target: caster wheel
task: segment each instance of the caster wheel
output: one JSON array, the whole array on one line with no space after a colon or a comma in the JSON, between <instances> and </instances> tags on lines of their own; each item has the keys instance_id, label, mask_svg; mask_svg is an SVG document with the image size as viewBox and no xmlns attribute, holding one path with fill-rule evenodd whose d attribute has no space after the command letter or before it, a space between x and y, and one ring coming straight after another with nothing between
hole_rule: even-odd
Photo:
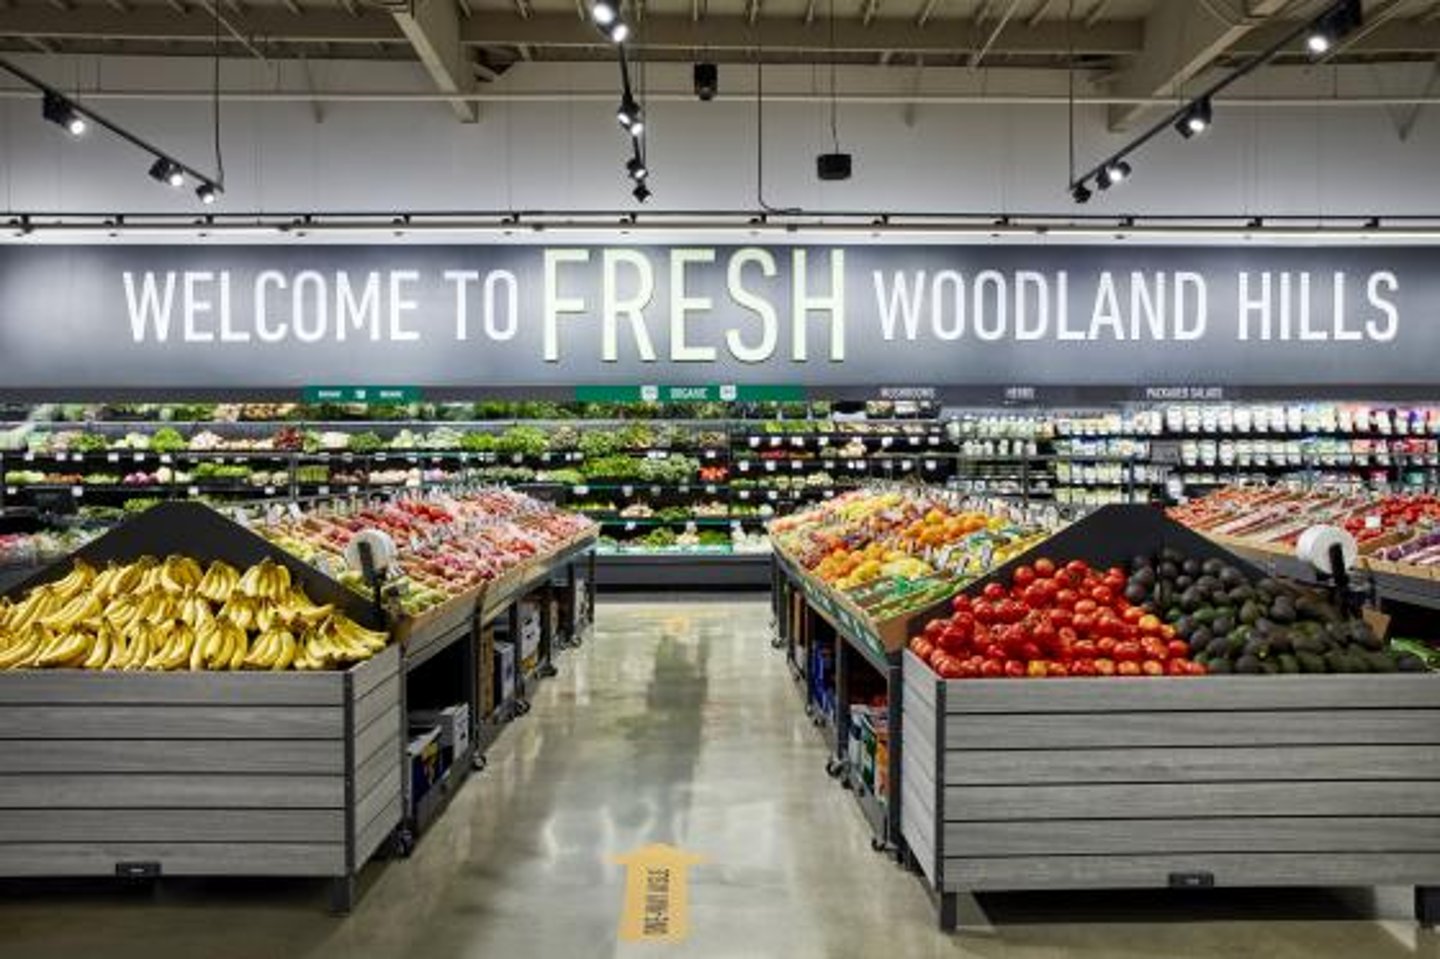
<instances>
[{"instance_id":1,"label":"caster wheel","mask_svg":"<svg viewBox=\"0 0 1440 959\"><path fill-rule=\"evenodd\" d=\"M785 644L783 639L777 637L772 639L770 644L772 649L778 650L783 648Z\"/></svg>"},{"instance_id":2,"label":"caster wheel","mask_svg":"<svg viewBox=\"0 0 1440 959\"><path fill-rule=\"evenodd\" d=\"M839 778L843 770L843 764L834 757L826 761L825 770L828 776L832 778Z\"/></svg>"},{"instance_id":3,"label":"caster wheel","mask_svg":"<svg viewBox=\"0 0 1440 959\"><path fill-rule=\"evenodd\" d=\"M806 717L814 720L815 714L815 710L813 704L810 703L806 703L804 708Z\"/></svg>"},{"instance_id":4,"label":"caster wheel","mask_svg":"<svg viewBox=\"0 0 1440 959\"><path fill-rule=\"evenodd\" d=\"M406 827L401 829L395 834L394 843L395 853L400 858L408 859L413 853L416 843L416 838L414 832Z\"/></svg>"},{"instance_id":5,"label":"caster wheel","mask_svg":"<svg viewBox=\"0 0 1440 959\"><path fill-rule=\"evenodd\" d=\"M531 704L527 701L520 701L516 703L515 710L517 716L523 716L528 714L531 709Z\"/></svg>"},{"instance_id":6,"label":"caster wheel","mask_svg":"<svg viewBox=\"0 0 1440 959\"><path fill-rule=\"evenodd\" d=\"M472 759L472 770L475 772L483 772L487 765L487 757L484 755L477 755Z\"/></svg>"},{"instance_id":7,"label":"caster wheel","mask_svg":"<svg viewBox=\"0 0 1440 959\"><path fill-rule=\"evenodd\" d=\"M877 853L883 853L887 851L888 845L885 841L875 837L872 837L870 845L872 850Z\"/></svg>"}]
</instances>

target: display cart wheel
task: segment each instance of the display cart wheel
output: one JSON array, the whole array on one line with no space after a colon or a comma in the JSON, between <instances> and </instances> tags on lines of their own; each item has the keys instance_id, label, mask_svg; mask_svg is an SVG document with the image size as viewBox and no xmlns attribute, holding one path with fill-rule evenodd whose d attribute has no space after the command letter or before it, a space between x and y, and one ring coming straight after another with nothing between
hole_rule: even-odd
<instances>
[{"instance_id":1,"label":"display cart wheel","mask_svg":"<svg viewBox=\"0 0 1440 959\"><path fill-rule=\"evenodd\" d=\"M825 770L829 777L839 779L844 771L844 763L837 758L832 757L826 761Z\"/></svg>"},{"instance_id":2,"label":"display cart wheel","mask_svg":"<svg viewBox=\"0 0 1440 959\"><path fill-rule=\"evenodd\" d=\"M770 645L772 649L778 650L784 648L785 642L783 638L777 635L771 640Z\"/></svg>"},{"instance_id":3,"label":"display cart wheel","mask_svg":"<svg viewBox=\"0 0 1440 959\"><path fill-rule=\"evenodd\" d=\"M813 720L815 716L816 711L813 703L810 702L806 702L804 708L806 717Z\"/></svg>"},{"instance_id":4,"label":"display cart wheel","mask_svg":"<svg viewBox=\"0 0 1440 959\"><path fill-rule=\"evenodd\" d=\"M483 772L487 765L487 756L482 753L477 753L472 760L472 770L475 772Z\"/></svg>"},{"instance_id":5,"label":"display cart wheel","mask_svg":"<svg viewBox=\"0 0 1440 959\"><path fill-rule=\"evenodd\" d=\"M408 826L402 826L393 833L393 851L395 856L406 860L413 854L416 844L416 836L414 830Z\"/></svg>"},{"instance_id":6,"label":"display cart wheel","mask_svg":"<svg viewBox=\"0 0 1440 959\"><path fill-rule=\"evenodd\" d=\"M514 707L515 713L518 716L523 716L529 713L531 709L531 703L527 700L517 700Z\"/></svg>"},{"instance_id":7,"label":"display cart wheel","mask_svg":"<svg viewBox=\"0 0 1440 959\"><path fill-rule=\"evenodd\" d=\"M886 853L889 849L889 844L881 838L872 836L870 845L872 850L877 853Z\"/></svg>"},{"instance_id":8,"label":"display cart wheel","mask_svg":"<svg viewBox=\"0 0 1440 959\"><path fill-rule=\"evenodd\" d=\"M552 678L558 675L558 671L553 665L547 663L537 671L538 676L542 678Z\"/></svg>"},{"instance_id":9,"label":"display cart wheel","mask_svg":"<svg viewBox=\"0 0 1440 959\"><path fill-rule=\"evenodd\" d=\"M812 713L811 718L813 725L818 728L823 728L826 724L826 716L824 712L817 710Z\"/></svg>"}]
</instances>

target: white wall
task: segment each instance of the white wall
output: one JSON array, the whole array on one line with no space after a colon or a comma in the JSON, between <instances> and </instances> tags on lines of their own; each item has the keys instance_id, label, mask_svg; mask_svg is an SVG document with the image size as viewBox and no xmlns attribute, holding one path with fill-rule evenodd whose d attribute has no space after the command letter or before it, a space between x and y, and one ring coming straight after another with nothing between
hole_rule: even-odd
<instances>
[{"instance_id":1,"label":"white wall","mask_svg":"<svg viewBox=\"0 0 1440 959\"><path fill-rule=\"evenodd\" d=\"M621 168L627 146L612 118L617 73L611 64L575 67L522 65L489 89L501 93L594 92L585 100L485 103L479 124L461 125L442 103L326 103L319 124L310 106L299 102L226 102L222 113L227 192L217 211L604 210L634 208ZM1387 108L1377 106L1257 108L1220 106L1213 134L1188 144L1168 132L1140 154L1134 181L1091 204L1087 212L1249 214L1440 214L1440 107L1427 107L1408 142L1401 143ZM841 145L855 154L856 175L849 183L821 185L814 177L814 154L829 147L824 103L791 103L766 107L766 201L818 210L1050 213L1073 211L1067 192L1067 115L1064 106L922 105L910 118L901 103L841 105ZM37 100L0 99L0 205L10 211L84 212L197 210L193 197L176 195L145 177L147 161L130 147L98 131L77 144L40 119ZM655 199L647 209L756 209L754 101L735 98L753 82L753 68L721 66L722 100L704 105L691 99L650 102L650 149ZM33 58L28 65L67 90L204 90L208 62ZM202 100L96 100L94 106L201 169L212 168L208 103ZM1244 95L1418 94L1424 87L1428 64L1377 74L1369 69L1269 71L1240 92ZM318 88L424 93L430 90L417 65L312 64L313 81ZM1064 92L1054 79L1012 72L926 71L919 92ZM227 89L303 90L299 68L239 61L225 64ZM917 75L906 68L844 71L841 90L913 93ZM1080 109L1080 159L1093 162L1123 140L1106 133L1104 106ZM767 92L824 92L826 71L772 68L765 73ZM687 90L688 67L651 70L650 90Z\"/></svg>"}]
</instances>

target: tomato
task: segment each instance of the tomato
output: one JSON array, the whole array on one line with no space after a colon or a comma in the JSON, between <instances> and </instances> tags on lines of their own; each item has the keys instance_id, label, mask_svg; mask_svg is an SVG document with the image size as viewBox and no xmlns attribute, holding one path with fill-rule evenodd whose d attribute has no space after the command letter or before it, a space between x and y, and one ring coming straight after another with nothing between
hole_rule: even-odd
<instances>
[{"instance_id":1,"label":"tomato","mask_svg":"<svg viewBox=\"0 0 1440 959\"><path fill-rule=\"evenodd\" d=\"M1124 661L1116 663L1115 674L1118 676L1139 676L1141 673L1139 663L1134 661Z\"/></svg>"},{"instance_id":2,"label":"tomato","mask_svg":"<svg viewBox=\"0 0 1440 959\"><path fill-rule=\"evenodd\" d=\"M953 598L951 605L952 611L957 612L968 612L972 609L973 601L972 597L963 593Z\"/></svg>"},{"instance_id":3,"label":"tomato","mask_svg":"<svg viewBox=\"0 0 1440 959\"><path fill-rule=\"evenodd\" d=\"M1160 676L1165 674L1165 668L1162 662L1152 659L1146 659L1140 664L1142 673L1147 676Z\"/></svg>"},{"instance_id":4,"label":"tomato","mask_svg":"<svg viewBox=\"0 0 1440 959\"><path fill-rule=\"evenodd\" d=\"M1093 667L1098 676L1112 676L1116 674L1116 664L1112 659L1106 658L1098 658L1093 661Z\"/></svg>"},{"instance_id":5,"label":"tomato","mask_svg":"<svg viewBox=\"0 0 1440 959\"><path fill-rule=\"evenodd\" d=\"M1026 675L1026 666L1024 662L1017 660L1007 660L1004 665L1004 675L1008 678L1024 678Z\"/></svg>"},{"instance_id":6,"label":"tomato","mask_svg":"<svg viewBox=\"0 0 1440 959\"><path fill-rule=\"evenodd\" d=\"M1047 622L1042 622L1032 627L1031 636L1034 643L1046 647L1053 647L1058 640L1059 632L1053 625Z\"/></svg>"},{"instance_id":7,"label":"tomato","mask_svg":"<svg viewBox=\"0 0 1440 959\"><path fill-rule=\"evenodd\" d=\"M1173 625L1167 624L1163 624L1161 628L1160 635L1168 641L1177 638L1177 632Z\"/></svg>"},{"instance_id":8,"label":"tomato","mask_svg":"<svg viewBox=\"0 0 1440 959\"><path fill-rule=\"evenodd\" d=\"M1039 584L1033 584L1026 588L1021 598L1022 602L1030 609L1045 609L1050 603L1051 599Z\"/></svg>"},{"instance_id":9,"label":"tomato","mask_svg":"<svg viewBox=\"0 0 1440 959\"><path fill-rule=\"evenodd\" d=\"M928 621L925 625L923 632L924 637L933 643L935 639L947 624L946 620L940 618L936 618Z\"/></svg>"},{"instance_id":10,"label":"tomato","mask_svg":"<svg viewBox=\"0 0 1440 959\"><path fill-rule=\"evenodd\" d=\"M961 663L957 658L946 656L941 662L937 670L940 676L944 679L957 679L962 677L963 673L963 668Z\"/></svg>"},{"instance_id":11,"label":"tomato","mask_svg":"<svg viewBox=\"0 0 1440 959\"><path fill-rule=\"evenodd\" d=\"M1204 664L1192 661L1187 663L1187 668L1190 675L1195 676L1203 676L1208 674L1208 669Z\"/></svg>"},{"instance_id":12,"label":"tomato","mask_svg":"<svg viewBox=\"0 0 1440 959\"><path fill-rule=\"evenodd\" d=\"M1055 575L1056 569L1055 563L1048 558L1040 558L1034 561L1034 568L1037 576L1044 577L1051 577Z\"/></svg>"},{"instance_id":13,"label":"tomato","mask_svg":"<svg viewBox=\"0 0 1440 959\"><path fill-rule=\"evenodd\" d=\"M1137 620L1137 624L1143 633L1152 634L1157 634L1161 632L1164 624L1157 616L1147 614L1141 617Z\"/></svg>"},{"instance_id":14,"label":"tomato","mask_svg":"<svg viewBox=\"0 0 1440 959\"><path fill-rule=\"evenodd\" d=\"M1166 644L1167 655L1174 660L1183 660L1187 658L1189 654L1189 648L1186 642L1177 639L1168 641Z\"/></svg>"},{"instance_id":15,"label":"tomato","mask_svg":"<svg viewBox=\"0 0 1440 959\"><path fill-rule=\"evenodd\" d=\"M1071 561L1066 564L1065 568L1067 572L1073 575L1086 576L1090 571L1089 565L1083 560L1076 559Z\"/></svg>"},{"instance_id":16,"label":"tomato","mask_svg":"<svg viewBox=\"0 0 1440 959\"><path fill-rule=\"evenodd\" d=\"M1171 658L1165 665L1165 674L1171 676L1185 676L1190 675L1189 668L1190 662L1182 658Z\"/></svg>"},{"instance_id":17,"label":"tomato","mask_svg":"<svg viewBox=\"0 0 1440 959\"><path fill-rule=\"evenodd\" d=\"M937 645L946 652L954 654L965 651L971 638L966 633L953 627L948 627L940 635Z\"/></svg>"},{"instance_id":18,"label":"tomato","mask_svg":"<svg viewBox=\"0 0 1440 959\"><path fill-rule=\"evenodd\" d=\"M1078 614L1074 616L1072 621L1073 627L1077 633L1083 636L1096 632L1097 626L1096 618L1090 614Z\"/></svg>"},{"instance_id":19,"label":"tomato","mask_svg":"<svg viewBox=\"0 0 1440 959\"><path fill-rule=\"evenodd\" d=\"M934 644L922 638L918 638L911 641L911 649L913 653L923 660L928 661L935 648Z\"/></svg>"},{"instance_id":20,"label":"tomato","mask_svg":"<svg viewBox=\"0 0 1440 959\"><path fill-rule=\"evenodd\" d=\"M1140 644L1127 640L1114 643L1114 657L1117 661L1133 663L1138 661L1144 656ZM1097 648L1101 645L1097 643Z\"/></svg>"},{"instance_id":21,"label":"tomato","mask_svg":"<svg viewBox=\"0 0 1440 959\"><path fill-rule=\"evenodd\" d=\"M928 662L932 669L938 670L939 661L950 656L943 648L936 647L931 653L928 658Z\"/></svg>"},{"instance_id":22,"label":"tomato","mask_svg":"<svg viewBox=\"0 0 1440 959\"><path fill-rule=\"evenodd\" d=\"M1138 641L1141 637L1141 633L1137 625L1131 624L1127 624L1121 623L1119 629L1125 640L1130 641Z\"/></svg>"},{"instance_id":23,"label":"tomato","mask_svg":"<svg viewBox=\"0 0 1440 959\"><path fill-rule=\"evenodd\" d=\"M1116 638L1108 635L1103 635L1095 641L1095 646L1100 657L1113 658L1118 642Z\"/></svg>"},{"instance_id":24,"label":"tomato","mask_svg":"<svg viewBox=\"0 0 1440 959\"><path fill-rule=\"evenodd\" d=\"M1048 676L1055 678L1063 678L1070 675L1069 667L1065 664L1060 662L1049 662L1047 665Z\"/></svg>"},{"instance_id":25,"label":"tomato","mask_svg":"<svg viewBox=\"0 0 1440 959\"><path fill-rule=\"evenodd\" d=\"M1070 652L1073 659L1078 660L1094 660L1100 654L1096 642L1089 640L1079 640L1070 645Z\"/></svg>"},{"instance_id":26,"label":"tomato","mask_svg":"<svg viewBox=\"0 0 1440 959\"><path fill-rule=\"evenodd\" d=\"M1050 624L1058 629L1064 629L1073 627L1074 621L1074 615L1071 611L1064 609L1052 609L1048 611L1048 619Z\"/></svg>"},{"instance_id":27,"label":"tomato","mask_svg":"<svg viewBox=\"0 0 1440 959\"><path fill-rule=\"evenodd\" d=\"M979 674L978 668L975 664L968 660L962 660L959 664L959 679L971 679L978 678Z\"/></svg>"},{"instance_id":28,"label":"tomato","mask_svg":"<svg viewBox=\"0 0 1440 959\"><path fill-rule=\"evenodd\" d=\"M1076 606L1079 598L1078 594L1075 590L1068 588L1062 587L1057 589L1054 599L1054 603L1062 609L1073 610Z\"/></svg>"},{"instance_id":29,"label":"tomato","mask_svg":"<svg viewBox=\"0 0 1440 959\"><path fill-rule=\"evenodd\" d=\"M1048 664L1042 660L1035 660L1028 663L1026 671L1029 678L1044 678L1049 675Z\"/></svg>"},{"instance_id":30,"label":"tomato","mask_svg":"<svg viewBox=\"0 0 1440 959\"><path fill-rule=\"evenodd\" d=\"M974 616L968 612L957 612L951 618L949 622L950 627L960 631L967 636L973 635L976 622Z\"/></svg>"},{"instance_id":31,"label":"tomato","mask_svg":"<svg viewBox=\"0 0 1440 959\"><path fill-rule=\"evenodd\" d=\"M1094 614L1098 611L1099 605L1093 598L1085 598L1077 601L1074 606L1074 610L1077 615Z\"/></svg>"},{"instance_id":32,"label":"tomato","mask_svg":"<svg viewBox=\"0 0 1440 959\"><path fill-rule=\"evenodd\" d=\"M1020 565L1015 568L1012 573L1012 581L1015 586L1023 588L1033 584L1036 578L1036 572L1033 567L1026 565Z\"/></svg>"},{"instance_id":33,"label":"tomato","mask_svg":"<svg viewBox=\"0 0 1440 959\"><path fill-rule=\"evenodd\" d=\"M1034 642L1022 643L1017 651L1017 658L1028 662L1043 659L1044 653L1040 646Z\"/></svg>"},{"instance_id":34,"label":"tomato","mask_svg":"<svg viewBox=\"0 0 1440 959\"><path fill-rule=\"evenodd\" d=\"M1115 600L1114 594L1109 587L1101 585L1093 587L1090 593L1090 597L1098 606L1110 606Z\"/></svg>"},{"instance_id":35,"label":"tomato","mask_svg":"<svg viewBox=\"0 0 1440 959\"><path fill-rule=\"evenodd\" d=\"M991 582L984 587L982 594L987 600L996 601L1003 599L1006 595L1006 589L1000 582Z\"/></svg>"},{"instance_id":36,"label":"tomato","mask_svg":"<svg viewBox=\"0 0 1440 959\"><path fill-rule=\"evenodd\" d=\"M1006 651L1002 645L997 643L992 643L984 648L982 652L986 659L993 659L1002 661L1008 657Z\"/></svg>"},{"instance_id":37,"label":"tomato","mask_svg":"<svg viewBox=\"0 0 1440 959\"><path fill-rule=\"evenodd\" d=\"M1147 636L1140 640L1139 645L1146 659L1164 660L1170 657L1170 652L1165 643L1157 638ZM1185 650L1188 654L1188 645Z\"/></svg>"},{"instance_id":38,"label":"tomato","mask_svg":"<svg viewBox=\"0 0 1440 959\"><path fill-rule=\"evenodd\" d=\"M979 671L982 678L998 678L1004 675L1003 659L987 658L982 664Z\"/></svg>"},{"instance_id":39,"label":"tomato","mask_svg":"<svg viewBox=\"0 0 1440 959\"><path fill-rule=\"evenodd\" d=\"M1080 660L1069 664L1069 675L1076 677L1094 677L1099 675L1095 662L1088 660Z\"/></svg>"},{"instance_id":40,"label":"tomato","mask_svg":"<svg viewBox=\"0 0 1440 959\"><path fill-rule=\"evenodd\" d=\"M1129 606L1121 613L1122 622L1138 624L1141 619L1147 615L1141 607Z\"/></svg>"}]
</instances>

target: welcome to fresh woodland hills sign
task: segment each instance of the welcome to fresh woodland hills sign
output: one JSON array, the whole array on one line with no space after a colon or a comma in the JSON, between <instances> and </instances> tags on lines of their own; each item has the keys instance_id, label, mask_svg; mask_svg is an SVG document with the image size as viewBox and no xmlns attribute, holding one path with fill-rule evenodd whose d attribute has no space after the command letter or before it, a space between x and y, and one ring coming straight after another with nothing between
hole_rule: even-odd
<instances>
[{"instance_id":1,"label":"welcome to fresh woodland hills sign","mask_svg":"<svg viewBox=\"0 0 1440 959\"><path fill-rule=\"evenodd\" d=\"M852 385L888 383L1071 386L1201 383L1232 385L1440 384L1440 248L1147 247L1118 244L1107 246L155 246L0 246L0 389L292 387L321 383L401 383L432 388L664 383Z\"/></svg>"}]
</instances>

